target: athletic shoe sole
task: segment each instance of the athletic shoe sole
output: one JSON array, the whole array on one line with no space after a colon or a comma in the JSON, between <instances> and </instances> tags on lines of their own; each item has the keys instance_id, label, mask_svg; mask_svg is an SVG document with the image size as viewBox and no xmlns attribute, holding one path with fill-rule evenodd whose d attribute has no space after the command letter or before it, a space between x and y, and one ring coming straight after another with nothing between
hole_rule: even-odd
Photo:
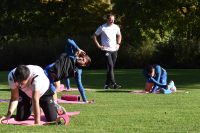
<instances>
[{"instance_id":1,"label":"athletic shoe sole","mask_svg":"<svg viewBox=\"0 0 200 133\"><path fill-rule=\"evenodd\" d=\"M61 106L56 103L55 102L55 106L57 110L59 116L60 115L66 114L66 110L64 109L65 108Z\"/></svg>"}]
</instances>

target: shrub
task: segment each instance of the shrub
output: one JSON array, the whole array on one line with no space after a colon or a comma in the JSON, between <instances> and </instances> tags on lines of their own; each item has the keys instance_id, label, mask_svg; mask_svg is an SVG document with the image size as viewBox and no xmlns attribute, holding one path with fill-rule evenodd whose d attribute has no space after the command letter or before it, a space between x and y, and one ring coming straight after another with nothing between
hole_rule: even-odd
<instances>
[{"instance_id":1,"label":"shrub","mask_svg":"<svg viewBox=\"0 0 200 133\"><path fill-rule=\"evenodd\" d=\"M199 41L185 40L181 38L177 38L175 39L168 41L170 42L166 42L162 43L162 42L156 44L156 49L153 55L154 59L154 62L156 62L164 67L169 68L199 68L200 61L199 60L200 53L199 50Z\"/></svg>"},{"instance_id":2,"label":"shrub","mask_svg":"<svg viewBox=\"0 0 200 133\"><path fill-rule=\"evenodd\" d=\"M163 67L167 69L168 68L200 68L200 61L199 42L195 41L179 39L175 39L167 42L158 43L153 45L147 41L142 43L140 47L134 48L135 45L128 42L122 42L122 43L118 52L118 55L115 67L115 69L142 69L148 64L159 64ZM58 37L47 41L43 41L39 39L32 39L30 38L26 40L16 41L11 42L8 44L3 46L0 50L0 60L1 64L0 69L2 71L8 70L9 71L21 64L29 64L38 65L43 68L52 63L58 58L61 53L65 52L65 46L67 37ZM91 58L92 62L90 66L83 69L107 69L106 64L103 59L101 53L100 49L98 49L91 36L92 35L86 34L88 35L81 35L74 37L70 37L70 39L73 39L79 47L85 51Z\"/></svg>"}]
</instances>

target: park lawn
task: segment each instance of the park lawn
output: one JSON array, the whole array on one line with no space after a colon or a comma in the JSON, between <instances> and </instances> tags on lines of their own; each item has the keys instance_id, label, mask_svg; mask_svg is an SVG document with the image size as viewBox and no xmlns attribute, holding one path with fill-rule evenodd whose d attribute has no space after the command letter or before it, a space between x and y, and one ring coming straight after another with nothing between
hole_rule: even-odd
<instances>
[{"instance_id":1,"label":"park lawn","mask_svg":"<svg viewBox=\"0 0 200 133\"><path fill-rule=\"evenodd\" d=\"M200 99L199 95L200 81L199 79L200 75L200 69L171 69L167 70L168 74L168 81L173 80L178 90L183 90L183 92L177 92L170 94L134 94L128 92L139 90L144 90L146 80L142 74L142 69L119 69L115 71L115 79L117 83L123 87L117 90L106 90L102 88L105 86L106 70L84 70L82 74L83 87L89 89L94 89L97 91L85 91L88 100L92 100L95 99L95 102L90 104L59 104L65 107L68 112L75 111L82 111L79 115L70 116L70 122L65 126L57 126L53 123L48 125L37 126L11 125L0 125L0 129L1 133L6 132L43 132L47 133L56 132L84 132L88 133L95 132L95 133L100 132L104 133L109 132L117 132L121 133L132 132L200 132L199 116L199 103ZM2 71L4 72L0 72L0 99L10 99L10 89L6 79L9 72ZM1 116L6 114L9 103L4 102L0 102L0 114ZM73 92L58 92L58 98L60 98L62 94L77 95L81 93L73 91ZM73 79L71 79L71 88L77 88ZM63 79L62 81L63 85L65 82ZM15 112L13 116L15 116Z\"/></svg>"}]
</instances>

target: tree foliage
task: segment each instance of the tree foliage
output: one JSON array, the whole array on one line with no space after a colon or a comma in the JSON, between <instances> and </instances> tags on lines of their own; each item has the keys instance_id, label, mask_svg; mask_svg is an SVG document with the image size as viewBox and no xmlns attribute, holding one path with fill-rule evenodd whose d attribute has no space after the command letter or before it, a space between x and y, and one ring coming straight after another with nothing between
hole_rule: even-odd
<instances>
[{"instance_id":1,"label":"tree foliage","mask_svg":"<svg viewBox=\"0 0 200 133\"><path fill-rule=\"evenodd\" d=\"M131 42L135 41L138 42L142 40L145 40L149 38L155 41L165 41L172 38L176 37L180 37L188 39L200 39L200 33L198 32L200 29L199 25L200 23L200 0L175 0L177 1L171 0L126 0L126 2L123 0L113 0L114 4L113 10L117 14L121 21L121 25L123 29L123 31L127 38Z\"/></svg>"},{"instance_id":2,"label":"tree foliage","mask_svg":"<svg viewBox=\"0 0 200 133\"><path fill-rule=\"evenodd\" d=\"M29 37L45 39L51 38L56 36L60 36L73 35L90 30L96 30L97 27L105 21L104 16L109 12L108 7L111 5L102 2L101 0L64 0L60 1L56 0L47 1L43 0L44 1L38 0L0 0L0 19L1 17L0 26L0 39L3 41L8 41L11 39L21 39Z\"/></svg>"}]
</instances>

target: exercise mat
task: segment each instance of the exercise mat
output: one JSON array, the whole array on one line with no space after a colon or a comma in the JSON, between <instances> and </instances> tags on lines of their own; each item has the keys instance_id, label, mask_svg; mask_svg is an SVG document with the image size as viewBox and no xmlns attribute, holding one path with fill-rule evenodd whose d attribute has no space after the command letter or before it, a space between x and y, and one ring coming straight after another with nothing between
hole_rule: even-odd
<instances>
[{"instance_id":1,"label":"exercise mat","mask_svg":"<svg viewBox=\"0 0 200 133\"><path fill-rule=\"evenodd\" d=\"M57 103L72 103L83 104L92 103L96 101L94 100L92 100L88 102L84 102L72 101L68 101L60 99L57 99Z\"/></svg>"},{"instance_id":2,"label":"exercise mat","mask_svg":"<svg viewBox=\"0 0 200 133\"><path fill-rule=\"evenodd\" d=\"M27 120L21 121L16 121L15 118L10 118L8 125L9 124L25 125L34 125L34 115L32 114ZM41 114L40 126L41 125L52 123L53 122L49 122L47 121L45 115L43 114L45 113ZM67 112L67 114L68 116L73 115L79 114L80 112L81 111L78 111L74 112ZM7 120L6 120L1 123L6 124L7 124Z\"/></svg>"}]
</instances>

